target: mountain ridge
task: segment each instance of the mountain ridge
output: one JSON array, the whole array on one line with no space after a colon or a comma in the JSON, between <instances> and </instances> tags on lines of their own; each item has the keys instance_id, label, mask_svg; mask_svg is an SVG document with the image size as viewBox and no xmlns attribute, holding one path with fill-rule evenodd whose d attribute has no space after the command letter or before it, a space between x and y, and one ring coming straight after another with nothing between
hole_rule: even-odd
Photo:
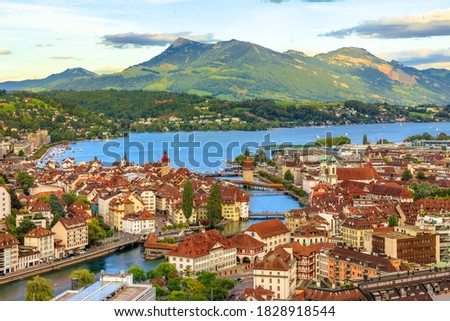
<instances>
[{"instance_id":1,"label":"mountain ridge","mask_svg":"<svg viewBox=\"0 0 450 321\"><path fill-rule=\"evenodd\" d=\"M403 65L396 61L389 62L375 56L364 48L346 47L313 56L309 56L300 51L292 50L278 52L253 43L234 39L215 43L202 43L179 37L162 53L148 60L129 67L121 72L110 75L98 75L85 70L79 73L57 74L54 82L52 75L42 80L28 80L21 82L12 82L0 83L0 88L7 86L7 90L22 89L41 90L64 89L62 90L134 89L158 91L162 90L212 96L223 99L239 100L257 98L293 101L331 101L355 99L368 102L375 101L409 105L429 103L446 104L450 103L450 72L441 69L421 70Z\"/></svg>"}]
</instances>

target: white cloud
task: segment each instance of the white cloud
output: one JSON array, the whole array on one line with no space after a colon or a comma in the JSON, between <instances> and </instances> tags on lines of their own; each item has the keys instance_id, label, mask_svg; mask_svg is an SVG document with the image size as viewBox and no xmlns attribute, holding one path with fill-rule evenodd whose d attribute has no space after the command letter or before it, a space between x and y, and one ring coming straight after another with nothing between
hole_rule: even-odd
<instances>
[{"instance_id":1,"label":"white cloud","mask_svg":"<svg viewBox=\"0 0 450 321\"><path fill-rule=\"evenodd\" d=\"M438 36L450 36L450 9L438 10L431 11L422 15L397 17L382 18L377 20L368 20L355 27L333 31L323 34L325 36L343 38L347 36L356 35L362 38L378 38L387 39L410 38L420 38Z\"/></svg>"}]
</instances>

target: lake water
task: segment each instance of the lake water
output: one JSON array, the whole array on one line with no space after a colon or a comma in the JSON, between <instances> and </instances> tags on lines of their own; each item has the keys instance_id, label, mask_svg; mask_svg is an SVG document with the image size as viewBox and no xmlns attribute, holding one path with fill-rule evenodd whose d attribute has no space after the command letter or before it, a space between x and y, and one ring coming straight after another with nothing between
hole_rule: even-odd
<instances>
[{"instance_id":1,"label":"lake water","mask_svg":"<svg viewBox=\"0 0 450 321\"><path fill-rule=\"evenodd\" d=\"M60 161L70 155L78 161L89 161L96 157L108 165L115 161L119 161L125 153L129 161L140 163L151 161L159 161L163 154L164 150L168 151L172 167L184 166L193 171L214 171L225 167L224 160L229 160L244 152L247 146L253 152L259 145L279 145L283 143L302 144L313 142L318 138L324 138L329 132L334 136L348 136L353 143L361 143L365 133L370 141L375 142L382 138L395 142L402 142L405 137L426 132L436 135L442 132L450 133L450 123L395 123L393 124L378 124L320 127L307 127L276 129L265 131L244 131L215 132L147 133L131 134L125 140L121 138L109 141L85 141L71 144L72 150L67 151L61 156L55 157L55 160Z\"/></svg>"}]
</instances>

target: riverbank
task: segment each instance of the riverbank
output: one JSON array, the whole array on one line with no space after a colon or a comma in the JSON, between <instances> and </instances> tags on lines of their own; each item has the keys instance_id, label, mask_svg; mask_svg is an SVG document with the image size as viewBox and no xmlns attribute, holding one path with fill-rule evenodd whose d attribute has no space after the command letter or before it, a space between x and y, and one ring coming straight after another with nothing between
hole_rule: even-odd
<instances>
[{"instance_id":1,"label":"riverbank","mask_svg":"<svg viewBox=\"0 0 450 321\"><path fill-rule=\"evenodd\" d=\"M91 260L108 255L118 250L136 244L140 238L131 235L114 243L91 249L85 253L65 259L60 261L48 263L43 263L29 268L16 271L0 277L0 285L1 285L20 280L36 275L58 270L73 265Z\"/></svg>"}]
</instances>

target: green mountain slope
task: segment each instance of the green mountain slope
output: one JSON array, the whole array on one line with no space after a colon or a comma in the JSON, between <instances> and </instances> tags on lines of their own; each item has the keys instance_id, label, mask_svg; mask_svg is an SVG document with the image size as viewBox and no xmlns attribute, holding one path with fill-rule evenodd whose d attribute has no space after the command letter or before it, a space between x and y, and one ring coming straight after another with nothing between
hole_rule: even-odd
<instances>
[{"instance_id":1,"label":"green mountain slope","mask_svg":"<svg viewBox=\"0 0 450 321\"><path fill-rule=\"evenodd\" d=\"M291 50L284 53L280 53L252 43L233 40L209 44L200 43L180 38L162 53L150 60L130 67L117 74L67 79L48 83L40 87L47 89L78 90L122 89L132 90L139 89L154 91L162 90L212 96L223 99L237 100L253 98L265 98L283 101L339 101L356 99L368 102L381 101L396 104L418 104L427 103L448 104L450 100L450 72L442 69L419 70L410 67L406 67L395 61L388 62L376 57L364 49L349 47L310 57L301 52Z\"/></svg>"}]
</instances>

